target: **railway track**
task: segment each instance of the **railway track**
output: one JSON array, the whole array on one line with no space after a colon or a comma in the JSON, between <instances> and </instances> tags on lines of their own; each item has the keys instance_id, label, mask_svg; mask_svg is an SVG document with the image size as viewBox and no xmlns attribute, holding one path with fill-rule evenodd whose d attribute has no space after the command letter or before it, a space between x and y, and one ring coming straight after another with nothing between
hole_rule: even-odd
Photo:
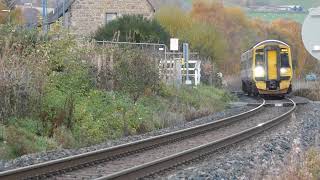
<instances>
[{"instance_id":1,"label":"railway track","mask_svg":"<svg viewBox=\"0 0 320 180\"><path fill-rule=\"evenodd\" d=\"M8 171L0 173L0 179L28 179L32 178L43 179L47 178L52 179L133 179L150 175L193 160L211 153L218 149L240 141L262 132L276 125L286 119L290 118L290 116L294 111L297 105L291 100L287 100L292 103L292 107L285 107L280 113L280 115L270 118L267 116L258 120L255 115L258 113L263 113L267 115L273 114L274 110L265 108L266 101L265 100L257 107L244 113L217 121L175 132L154 137L139 141L118 146L61 159Z\"/></svg>"}]
</instances>

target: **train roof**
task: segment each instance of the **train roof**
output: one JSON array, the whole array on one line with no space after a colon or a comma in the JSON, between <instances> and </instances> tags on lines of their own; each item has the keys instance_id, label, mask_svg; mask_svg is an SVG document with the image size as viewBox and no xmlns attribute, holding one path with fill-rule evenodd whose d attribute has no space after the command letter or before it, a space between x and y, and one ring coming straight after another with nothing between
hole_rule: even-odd
<instances>
[{"instance_id":1,"label":"train roof","mask_svg":"<svg viewBox=\"0 0 320 180\"><path fill-rule=\"evenodd\" d=\"M255 45L253 48L257 48L257 47L267 43L277 43L290 47L287 43L277 40L266 40L264 41L263 41Z\"/></svg>"},{"instance_id":2,"label":"train roof","mask_svg":"<svg viewBox=\"0 0 320 180\"><path fill-rule=\"evenodd\" d=\"M284 45L288 47L290 47L287 43L277 40L267 40L260 42L253 47L242 54L243 55L253 50L253 49L258 47L264 44L271 43L276 43Z\"/></svg>"}]
</instances>

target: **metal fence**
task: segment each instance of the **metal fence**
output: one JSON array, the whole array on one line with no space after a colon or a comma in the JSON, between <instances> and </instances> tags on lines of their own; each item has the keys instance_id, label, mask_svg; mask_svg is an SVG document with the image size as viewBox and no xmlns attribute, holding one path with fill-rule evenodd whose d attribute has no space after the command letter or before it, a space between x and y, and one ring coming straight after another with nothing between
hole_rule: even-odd
<instances>
[{"instance_id":1,"label":"metal fence","mask_svg":"<svg viewBox=\"0 0 320 180\"><path fill-rule=\"evenodd\" d=\"M102 41L97 41L98 44L104 47L109 47L116 46L120 48L130 48L139 49L146 53L154 59L157 63L159 67L159 72L161 80L162 80L168 84L174 84L179 86L185 82L187 69L186 66L186 62L183 61L183 52L171 52L165 44L149 43L142 43L124 42ZM197 53L190 53L189 58L190 56L189 66L190 64L189 73L192 81L194 85L199 85L201 76L201 64L200 55Z\"/></svg>"}]
</instances>

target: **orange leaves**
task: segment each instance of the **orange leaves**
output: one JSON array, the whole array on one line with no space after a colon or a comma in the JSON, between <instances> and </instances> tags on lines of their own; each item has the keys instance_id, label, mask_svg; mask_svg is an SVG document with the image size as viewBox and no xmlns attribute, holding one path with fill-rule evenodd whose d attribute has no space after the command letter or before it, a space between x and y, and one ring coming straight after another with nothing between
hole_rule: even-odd
<instances>
[{"instance_id":1,"label":"orange leaves","mask_svg":"<svg viewBox=\"0 0 320 180\"><path fill-rule=\"evenodd\" d=\"M204 21L200 21L193 17L192 18L192 13L190 14L181 10L182 9L172 7L164 8L157 12L156 17L157 21L169 32L172 37L176 37L185 42L189 42L192 50L200 52L202 55L211 57L211 59L217 63L223 59L224 53L226 48L225 43L222 36L217 30L217 29L213 24L207 23Z\"/></svg>"},{"instance_id":2,"label":"orange leaves","mask_svg":"<svg viewBox=\"0 0 320 180\"><path fill-rule=\"evenodd\" d=\"M195 20L206 24L213 25L220 32L227 43L227 47L228 47L225 51L227 52L228 56L224 58L220 67L223 72L232 73L237 73L239 69L239 61L241 53L248 47L251 32L250 31L250 22L243 11L239 8L235 7L224 7L221 3L202 1L195 1L191 14L191 17ZM224 64L228 64L232 66L224 66Z\"/></svg>"},{"instance_id":3,"label":"orange leaves","mask_svg":"<svg viewBox=\"0 0 320 180\"><path fill-rule=\"evenodd\" d=\"M156 15L156 18L162 26L166 28L166 29L170 34L171 36L176 37L180 34L182 30L186 29L190 29L192 26L192 22L190 19L189 15L180 9L176 7L165 7L158 11Z\"/></svg>"},{"instance_id":4,"label":"orange leaves","mask_svg":"<svg viewBox=\"0 0 320 180\"><path fill-rule=\"evenodd\" d=\"M294 21L283 19L276 20L271 23L269 23L259 19L249 19L241 8L233 7L225 7L220 3L213 3L206 1L200 1L194 1L191 17L197 21L203 22L214 25L224 36L229 47L233 51L228 51L228 58L224 59L224 63L232 66L221 66L224 72L233 73L237 72L241 53L248 49L257 42L268 39L276 39L284 41L291 45L292 49L294 64L296 68L296 73L299 74L305 71L308 71L311 66L314 62L310 56L306 51L302 42L301 33L301 24ZM244 1L238 3L248 3ZM232 67L232 69L228 68Z\"/></svg>"},{"instance_id":5,"label":"orange leaves","mask_svg":"<svg viewBox=\"0 0 320 180\"><path fill-rule=\"evenodd\" d=\"M236 28L236 30L240 29L248 25L249 23L248 19L245 14L240 8L234 7L224 7L222 4L218 3L210 3L202 1L197 1L193 4L193 8L191 13L191 17L199 21L205 22L214 25L222 31L228 30Z\"/></svg>"},{"instance_id":6,"label":"orange leaves","mask_svg":"<svg viewBox=\"0 0 320 180\"><path fill-rule=\"evenodd\" d=\"M225 21L225 15L223 5L219 3L210 3L203 1L195 1L193 4L192 12L191 13L191 17L200 21L207 22L212 24L216 26L216 27L220 27L221 24L222 26L222 22Z\"/></svg>"},{"instance_id":7,"label":"orange leaves","mask_svg":"<svg viewBox=\"0 0 320 180\"><path fill-rule=\"evenodd\" d=\"M196 49L208 52L213 58L216 63L220 65L220 70L226 73L231 74L239 73L240 57L242 53L250 48L257 43L267 39L277 39L287 42L292 48L293 58L295 67L298 74L309 69L309 65L313 63L311 56L306 52L302 42L301 33L301 24L294 21L284 19L276 20L271 23L258 19L252 19L248 18L243 10L237 7L224 7L223 4L206 0L198 0L193 2L193 7L191 12L187 13L177 8L168 8L160 11L161 16L158 13L158 19L163 26L169 31L171 35L189 41L193 47L197 47ZM251 0L239 0L239 4L251 4ZM224 43L223 47L218 44Z\"/></svg>"}]
</instances>

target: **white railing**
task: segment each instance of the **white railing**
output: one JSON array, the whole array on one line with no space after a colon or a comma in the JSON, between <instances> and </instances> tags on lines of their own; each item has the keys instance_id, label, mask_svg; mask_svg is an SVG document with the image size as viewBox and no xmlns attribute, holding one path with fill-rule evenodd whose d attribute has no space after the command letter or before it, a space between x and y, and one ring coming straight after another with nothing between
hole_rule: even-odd
<instances>
[{"instance_id":1,"label":"white railing","mask_svg":"<svg viewBox=\"0 0 320 180\"><path fill-rule=\"evenodd\" d=\"M161 61L159 66L160 68L160 75L161 77L165 77L166 79L170 79L177 82L179 84L185 83L187 73L186 62L182 62L183 60L178 58L173 60ZM189 72L189 76L191 80L193 85L197 85L196 86L200 84L201 74L201 61L197 60L190 60L188 61L189 65L188 72Z\"/></svg>"},{"instance_id":2,"label":"white railing","mask_svg":"<svg viewBox=\"0 0 320 180\"><path fill-rule=\"evenodd\" d=\"M149 47L153 50L162 54L161 57L158 57L160 62L159 61L159 66L160 78L166 82L171 82L176 84L180 84L185 83L187 71L185 62L182 62L182 58L175 58L170 56L175 55L182 56L182 53L177 52L171 53L173 52L169 52L168 48L165 44L149 43L141 43L125 42L103 41L97 41L96 43L100 44L101 45L131 45L143 48ZM199 60L189 60L189 76L191 80L193 85L198 85L200 84L201 74L201 61ZM189 53L192 54L198 54L196 53Z\"/></svg>"}]
</instances>

